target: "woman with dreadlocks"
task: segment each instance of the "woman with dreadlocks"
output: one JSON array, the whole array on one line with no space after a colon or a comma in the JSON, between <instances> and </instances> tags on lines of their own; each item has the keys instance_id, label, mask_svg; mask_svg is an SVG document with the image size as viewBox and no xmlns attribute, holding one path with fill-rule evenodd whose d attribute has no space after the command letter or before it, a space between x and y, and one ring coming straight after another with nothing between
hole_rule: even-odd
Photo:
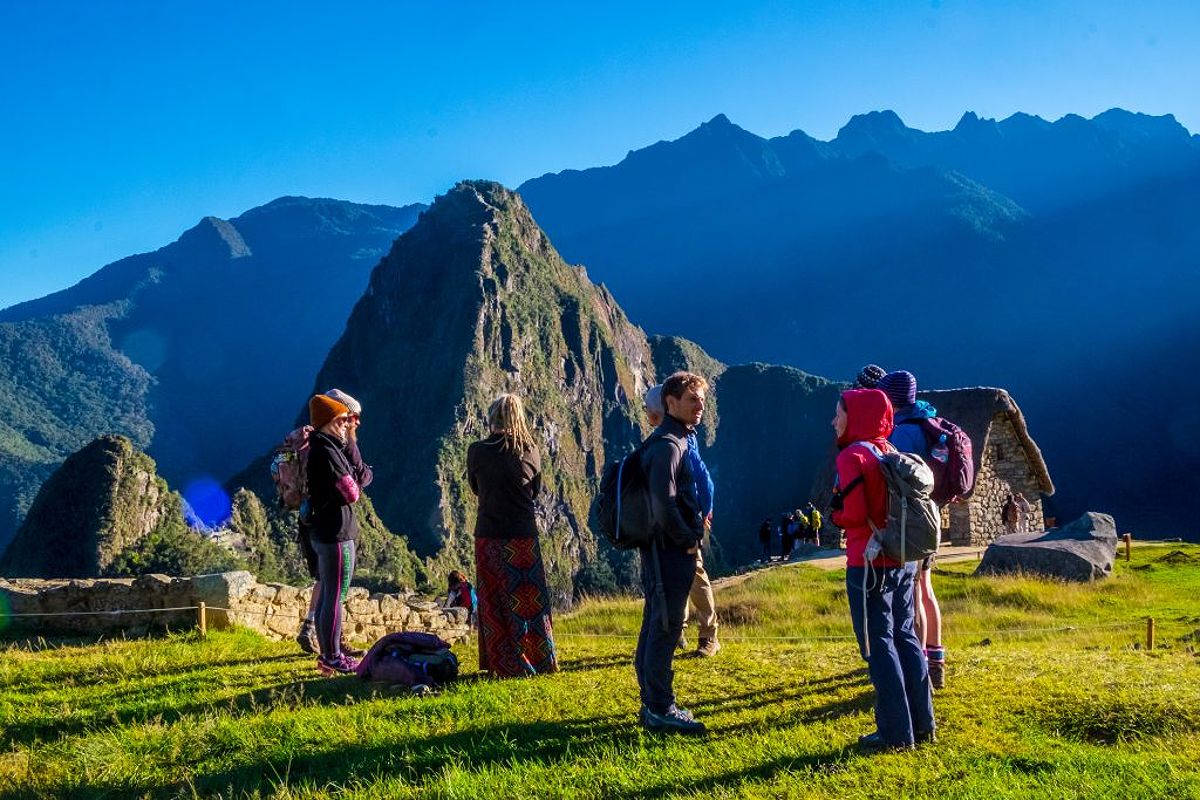
<instances>
[{"instance_id":1,"label":"woman with dreadlocks","mask_svg":"<svg viewBox=\"0 0 1200 800\"><path fill-rule=\"evenodd\" d=\"M534 500L541 488L540 454L527 424L522 402L516 395L503 394L494 401L488 410L489 436L470 445L467 455L467 474L471 490L479 497L475 531L480 669L496 677L517 677L558 671L552 631L551 611L534 510Z\"/></svg>"}]
</instances>

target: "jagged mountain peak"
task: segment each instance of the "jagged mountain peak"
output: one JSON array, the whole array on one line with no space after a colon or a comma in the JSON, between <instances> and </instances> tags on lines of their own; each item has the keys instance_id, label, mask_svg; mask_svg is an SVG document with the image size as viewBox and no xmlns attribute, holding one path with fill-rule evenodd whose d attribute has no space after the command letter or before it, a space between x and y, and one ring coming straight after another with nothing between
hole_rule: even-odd
<instances>
[{"instance_id":1,"label":"jagged mountain peak","mask_svg":"<svg viewBox=\"0 0 1200 800\"><path fill-rule=\"evenodd\" d=\"M230 260L252 255L251 250L236 227L229 221L213 216L206 216L199 223L183 233L177 241L177 245L192 253L203 252L208 256L227 255Z\"/></svg>"}]
</instances>

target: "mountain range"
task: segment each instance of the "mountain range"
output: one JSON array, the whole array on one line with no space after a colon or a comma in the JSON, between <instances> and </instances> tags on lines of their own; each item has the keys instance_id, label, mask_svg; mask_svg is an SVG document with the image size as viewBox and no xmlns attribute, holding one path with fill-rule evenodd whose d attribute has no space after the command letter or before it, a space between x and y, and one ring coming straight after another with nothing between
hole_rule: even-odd
<instances>
[{"instance_id":1,"label":"mountain range","mask_svg":"<svg viewBox=\"0 0 1200 800\"><path fill-rule=\"evenodd\" d=\"M518 188L565 258L585 264L651 333L686 336L725 362L760 360L797 366L814 373L848 380L867 361L914 372L923 386L1004 385L1019 399L1060 486L1051 510L1069 518L1087 508L1109 510L1134 532L1185 535L1192 524L1184 498L1200 487L1200 479L1178 468L1192 461L1183 442L1200 433L1191 399L1200 385L1182 357L1173 375L1140 368L1195 351L1179 323L1200 313L1200 141L1169 116L1153 117L1114 109L1089 120L1073 115L1051 122L1020 113L999 122L967 114L952 131L929 133L908 128L892 111L855 116L832 141L820 142L799 131L765 140L718 116L680 139L632 152L618 165L541 176ZM1114 440L1138 442L1153 463L1144 469L1126 469ZM689 303L658 302L673 287L686 291Z\"/></svg>"},{"instance_id":2,"label":"mountain range","mask_svg":"<svg viewBox=\"0 0 1200 800\"><path fill-rule=\"evenodd\" d=\"M311 389L313 376L366 285L369 273L395 238L412 224L424 206L370 206L332 200L285 197L226 221L209 216L164 248L113 262L71 288L0 311L0 399L10 411L0 422L0 549L9 542L42 482L65 457L103 433L123 434L153 457L163 478L189 496L189 488L221 484L283 436L295 412L296 398ZM222 504L201 511L221 516Z\"/></svg>"},{"instance_id":3,"label":"mountain range","mask_svg":"<svg viewBox=\"0 0 1200 800\"><path fill-rule=\"evenodd\" d=\"M631 560L599 545L587 526L587 500L604 461L627 450L645 431L637 395L675 368L689 367L714 380L713 403L702 431L719 498L718 536L726 566L752 559L757 521L801 503L828 451L828 419L840 384L867 361L914 371L923 386L1004 385L1018 398L1060 489L1049 512L1066 517L1085 507L1115 513L1121 526L1142 534L1191 535L1189 501L1200 488L1200 463L1190 442L1200 436L1196 281L1200 268L1200 141L1171 119L1116 111L1049 122L1021 114L999 122L966 115L952 131L928 133L908 128L890 111L857 116L829 143L801 133L765 140L719 116L680 139L635 151L618 165L542 176L513 191L485 181L463 182L428 206L364 206L341 201L285 197L227 221L208 217L169 246L111 264L70 289L0 311L0 398L10 412L0 423L0 549L11 539L42 484L68 456L103 434L120 433L149 454L194 523L233 519L271 547L286 578L291 519L271 505L264 456L303 413L305 396L337 384L364 400L364 454L377 465L370 530L404 539L398 556L380 555L379 574L413 575L412 548L432 578L468 561L473 501L461 475L466 444L482 433L485 405L501 390L525 395L546 453L548 492L539 505L556 598L633 583ZM205 486L221 498L214 508L203 501ZM24 542L42 539L44 527L27 530Z\"/></svg>"}]
</instances>

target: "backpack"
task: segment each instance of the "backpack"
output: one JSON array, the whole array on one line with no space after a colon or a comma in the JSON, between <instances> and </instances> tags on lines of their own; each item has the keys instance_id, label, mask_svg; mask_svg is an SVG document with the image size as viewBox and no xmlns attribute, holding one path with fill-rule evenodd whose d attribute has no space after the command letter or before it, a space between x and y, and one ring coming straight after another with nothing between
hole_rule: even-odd
<instances>
[{"instance_id":1,"label":"backpack","mask_svg":"<svg viewBox=\"0 0 1200 800\"><path fill-rule=\"evenodd\" d=\"M284 438L283 443L274 449L270 464L270 472L277 491L278 501L282 507L293 510L299 510L307 496L306 470L309 450L309 437L314 429L306 425L292 431Z\"/></svg>"},{"instance_id":2,"label":"backpack","mask_svg":"<svg viewBox=\"0 0 1200 800\"><path fill-rule=\"evenodd\" d=\"M655 539L652 522L650 498L647 479L642 464L642 458L647 447L654 441L668 437L660 435L650 437L637 448L619 461L611 462L605 467L591 510L592 516L603 535L614 548L622 550L638 548L650 545ZM680 446L673 439L669 439L676 447ZM687 457L684 449L680 457Z\"/></svg>"},{"instance_id":3,"label":"backpack","mask_svg":"<svg viewBox=\"0 0 1200 800\"><path fill-rule=\"evenodd\" d=\"M934 487L931 498L940 506L967 495L973 490L975 477L972 442L966 432L954 423L941 417L907 419L898 424L915 424L920 426L929 448L929 456L924 459L934 475Z\"/></svg>"},{"instance_id":4,"label":"backpack","mask_svg":"<svg viewBox=\"0 0 1200 800\"><path fill-rule=\"evenodd\" d=\"M867 448L877 459L888 491L888 515L885 527L880 530L868 516L868 523L881 542L883 555L902 563L921 560L936 553L940 542L941 514L930 495L934 482L933 472L922 458L913 454L894 452L883 453L872 443L863 441L857 443Z\"/></svg>"},{"instance_id":5,"label":"backpack","mask_svg":"<svg viewBox=\"0 0 1200 800\"><path fill-rule=\"evenodd\" d=\"M422 684L430 686L443 685L456 679L458 675L458 661L449 644L433 634L414 631L407 631L388 634L379 639L368 651L359 663L356 672L360 679L411 686Z\"/></svg>"}]
</instances>

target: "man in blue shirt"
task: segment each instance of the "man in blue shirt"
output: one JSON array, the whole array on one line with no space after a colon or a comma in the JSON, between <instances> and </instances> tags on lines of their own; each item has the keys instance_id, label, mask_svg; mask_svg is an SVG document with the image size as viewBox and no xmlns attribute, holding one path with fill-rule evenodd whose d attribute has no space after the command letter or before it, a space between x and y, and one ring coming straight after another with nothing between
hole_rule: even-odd
<instances>
[{"instance_id":1,"label":"man in blue shirt","mask_svg":"<svg viewBox=\"0 0 1200 800\"><path fill-rule=\"evenodd\" d=\"M719 652L720 644L717 638L718 622L712 585L703 563L703 547L697 558L696 575L689 594L689 607L694 606L698 637L697 656L709 657ZM699 451L698 438L694 432L687 437L687 456L695 482L695 488L704 519L706 540L711 530L714 492L714 483ZM662 421L664 413L661 383L650 388L645 395L644 404L649 421L657 427ZM681 634L678 648L687 648L685 635ZM685 630L690 614L685 611Z\"/></svg>"},{"instance_id":2,"label":"man in blue shirt","mask_svg":"<svg viewBox=\"0 0 1200 800\"><path fill-rule=\"evenodd\" d=\"M877 388L885 392L894 407L894 428L889 440L901 452L915 454L927 460L930 456L930 447L919 420L936 418L938 410L926 401L917 399L917 380L911 372L899 370L887 374L878 381ZM914 592L917 634L926 652L931 684L935 689L943 689L945 684L945 649L942 643L942 615L939 602L934 592L931 574L934 559L932 555L921 562Z\"/></svg>"}]
</instances>

